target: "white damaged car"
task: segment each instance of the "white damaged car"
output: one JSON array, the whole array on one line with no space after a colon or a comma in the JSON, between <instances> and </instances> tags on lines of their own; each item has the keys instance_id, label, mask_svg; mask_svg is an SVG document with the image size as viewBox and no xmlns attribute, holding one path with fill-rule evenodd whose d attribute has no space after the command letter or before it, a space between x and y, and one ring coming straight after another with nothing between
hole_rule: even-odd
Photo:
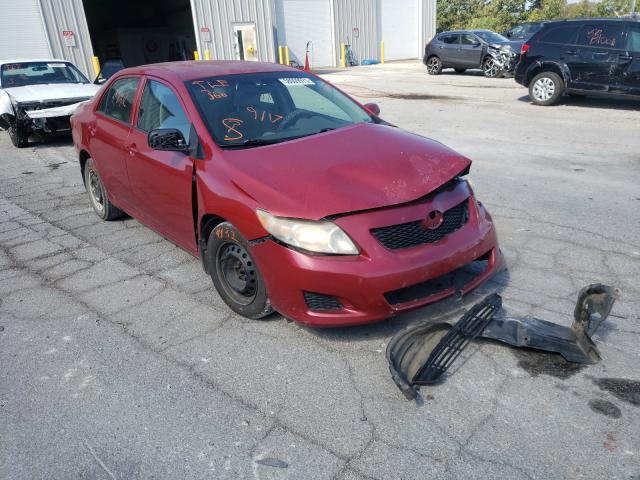
<instances>
[{"instance_id":1,"label":"white damaged car","mask_svg":"<svg viewBox=\"0 0 640 480\"><path fill-rule=\"evenodd\" d=\"M30 134L35 134L41 137L46 135L70 130L69 119L79 104L92 98L101 87L92 83L70 62L63 60L2 60L0 64L0 128L8 130L13 144L18 148L27 147Z\"/></svg>"}]
</instances>

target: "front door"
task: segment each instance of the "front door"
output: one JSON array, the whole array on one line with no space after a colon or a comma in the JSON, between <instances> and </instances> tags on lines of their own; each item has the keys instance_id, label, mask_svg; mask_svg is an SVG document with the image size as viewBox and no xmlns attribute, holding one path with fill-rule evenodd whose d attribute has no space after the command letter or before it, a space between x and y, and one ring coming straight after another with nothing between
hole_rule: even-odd
<instances>
[{"instance_id":1,"label":"front door","mask_svg":"<svg viewBox=\"0 0 640 480\"><path fill-rule=\"evenodd\" d=\"M127 77L115 81L108 89L102 99L96 112L95 119L87 127L89 137L88 145L97 167L99 173L113 203L120 208L130 213L135 213L127 173L125 161L126 154L123 148L132 130L131 121L133 106L140 81L140 77Z\"/></svg>"},{"instance_id":2,"label":"front door","mask_svg":"<svg viewBox=\"0 0 640 480\"><path fill-rule=\"evenodd\" d=\"M623 93L640 96L640 24L633 23L628 26L627 36L625 46L625 50L619 53L620 75L618 82L619 87Z\"/></svg>"},{"instance_id":3,"label":"front door","mask_svg":"<svg viewBox=\"0 0 640 480\"><path fill-rule=\"evenodd\" d=\"M576 83L582 88L590 90L608 92L611 86L616 84L616 79L620 72L619 56L623 48L623 22L594 24L585 24L581 28L578 35L578 59L572 72L572 76Z\"/></svg>"},{"instance_id":4,"label":"front door","mask_svg":"<svg viewBox=\"0 0 640 480\"><path fill-rule=\"evenodd\" d=\"M255 23L233 24L234 38L234 47L237 60L254 61L258 61Z\"/></svg>"},{"instance_id":5,"label":"front door","mask_svg":"<svg viewBox=\"0 0 640 480\"><path fill-rule=\"evenodd\" d=\"M481 64L483 48L479 39L474 35L470 33L460 34L459 58L460 63L468 67L479 67Z\"/></svg>"},{"instance_id":6,"label":"front door","mask_svg":"<svg viewBox=\"0 0 640 480\"><path fill-rule=\"evenodd\" d=\"M147 79L140 100L134 126L127 143L127 167L131 186L139 213L140 220L180 246L193 253L197 252L192 209L192 190L193 160L187 154L180 152L152 150L148 143L148 133L152 130L160 128L175 128L181 131L188 142L191 123L186 116L184 107L176 93L165 83L152 79Z\"/></svg>"}]
</instances>

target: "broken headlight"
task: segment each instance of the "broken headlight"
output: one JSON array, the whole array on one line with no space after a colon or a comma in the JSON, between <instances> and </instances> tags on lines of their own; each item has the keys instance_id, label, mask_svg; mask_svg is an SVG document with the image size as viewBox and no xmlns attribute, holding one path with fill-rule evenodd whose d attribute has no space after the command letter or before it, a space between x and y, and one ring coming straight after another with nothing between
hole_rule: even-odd
<instances>
[{"instance_id":1,"label":"broken headlight","mask_svg":"<svg viewBox=\"0 0 640 480\"><path fill-rule=\"evenodd\" d=\"M318 253L345 255L357 255L359 251L355 244L341 228L329 221L315 221L277 217L259 208L256 213L261 224L275 238L288 245L308 251Z\"/></svg>"}]
</instances>

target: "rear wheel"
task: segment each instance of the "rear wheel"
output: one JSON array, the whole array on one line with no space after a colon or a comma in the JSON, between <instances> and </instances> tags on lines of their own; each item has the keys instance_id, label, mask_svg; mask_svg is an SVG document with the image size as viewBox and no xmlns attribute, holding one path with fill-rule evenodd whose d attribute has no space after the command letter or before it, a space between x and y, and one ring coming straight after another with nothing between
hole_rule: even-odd
<instances>
[{"instance_id":1,"label":"rear wheel","mask_svg":"<svg viewBox=\"0 0 640 480\"><path fill-rule=\"evenodd\" d=\"M456 68L454 69L456 73L461 74L465 72L467 70L464 68Z\"/></svg>"},{"instance_id":2,"label":"rear wheel","mask_svg":"<svg viewBox=\"0 0 640 480\"><path fill-rule=\"evenodd\" d=\"M17 125L12 125L9 129L9 135L13 145L17 148L23 148L27 147L29 143L28 140L29 135L25 132L23 128Z\"/></svg>"},{"instance_id":3,"label":"rear wheel","mask_svg":"<svg viewBox=\"0 0 640 480\"><path fill-rule=\"evenodd\" d=\"M501 73L502 69L498 63L494 58L490 57L486 57L483 62L482 69L485 76L489 78L493 78L498 77Z\"/></svg>"},{"instance_id":4,"label":"rear wheel","mask_svg":"<svg viewBox=\"0 0 640 480\"><path fill-rule=\"evenodd\" d=\"M90 157L86 162L84 169L84 181L86 190L93 208L97 215L102 219L108 221L116 219L122 216L123 212L112 204L109 199L107 191L102 182L93 160Z\"/></svg>"},{"instance_id":5,"label":"rear wheel","mask_svg":"<svg viewBox=\"0 0 640 480\"><path fill-rule=\"evenodd\" d=\"M249 252L249 244L235 227L230 222L224 222L215 227L208 240L207 253L207 259L212 280L217 291L228 306L235 312L245 317L253 319L261 319L274 312L268 297L265 284L254 260Z\"/></svg>"},{"instance_id":6,"label":"rear wheel","mask_svg":"<svg viewBox=\"0 0 640 480\"><path fill-rule=\"evenodd\" d=\"M535 76L530 83L529 88L529 96L533 103L543 106L549 106L558 102L563 92L564 84L559 75L553 72L542 72Z\"/></svg>"},{"instance_id":7,"label":"rear wheel","mask_svg":"<svg viewBox=\"0 0 640 480\"><path fill-rule=\"evenodd\" d=\"M426 63L427 69L427 73L431 75L437 75L441 73L443 67L442 62L437 56L433 56L429 58L428 58Z\"/></svg>"}]
</instances>

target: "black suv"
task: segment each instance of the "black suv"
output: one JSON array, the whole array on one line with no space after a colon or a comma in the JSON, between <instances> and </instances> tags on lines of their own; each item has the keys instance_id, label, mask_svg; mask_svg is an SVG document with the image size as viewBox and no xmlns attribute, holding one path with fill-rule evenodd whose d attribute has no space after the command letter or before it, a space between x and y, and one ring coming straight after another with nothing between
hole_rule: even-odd
<instances>
[{"instance_id":1,"label":"black suv","mask_svg":"<svg viewBox=\"0 0 640 480\"><path fill-rule=\"evenodd\" d=\"M551 105L557 103L564 93L578 96L587 94L629 96L640 97L640 20L633 18L619 19L585 19L548 22L522 46L520 60L516 68L515 77L517 82L529 88L529 98L538 105Z\"/></svg>"}]
</instances>

